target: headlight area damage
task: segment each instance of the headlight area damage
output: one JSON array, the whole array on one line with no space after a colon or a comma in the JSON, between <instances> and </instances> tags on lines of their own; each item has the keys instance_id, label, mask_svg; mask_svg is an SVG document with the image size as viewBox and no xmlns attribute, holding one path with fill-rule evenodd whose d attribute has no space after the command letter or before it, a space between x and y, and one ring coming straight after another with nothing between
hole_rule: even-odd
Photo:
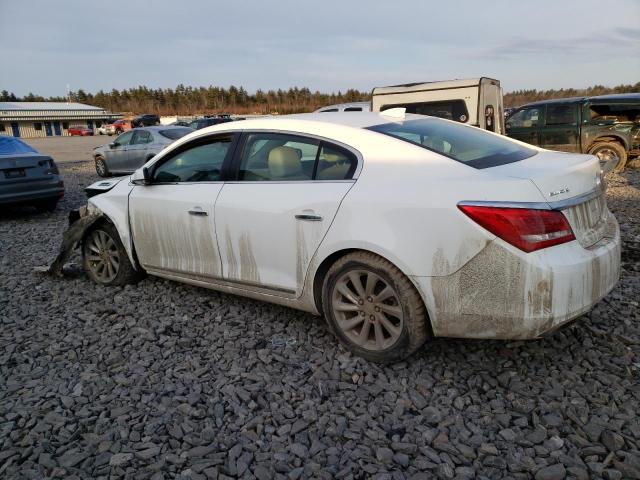
<instances>
[{"instance_id":1,"label":"headlight area damage","mask_svg":"<svg viewBox=\"0 0 640 480\"><path fill-rule=\"evenodd\" d=\"M79 245L83 238L86 231L99 219L103 216L103 212L93 205L89 204L82 207L78 210L74 210L69 213L69 228L64 232L58 255L49 267L38 268L37 271L59 277L64 275L63 268L65 264L71 256L73 252Z\"/></svg>"}]
</instances>

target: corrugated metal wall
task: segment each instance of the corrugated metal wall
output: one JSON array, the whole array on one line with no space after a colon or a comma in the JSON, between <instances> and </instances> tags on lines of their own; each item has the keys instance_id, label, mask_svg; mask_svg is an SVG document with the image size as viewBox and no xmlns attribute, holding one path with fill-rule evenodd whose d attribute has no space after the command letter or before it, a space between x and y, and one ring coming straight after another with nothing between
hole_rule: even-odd
<instances>
[{"instance_id":1,"label":"corrugated metal wall","mask_svg":"<svg viewBox=\"0 0 640 480\"><path fill-rule=\"evenodd\" d=\"M0 126L0 135L14 136L12 124L17 124L19 129L19 136L23 138L35 138L47 136L47 131L45 121L33 121L0 121L0 125L4 126L4 132ZM88 127L88 121L92 122L93 129L97 128L97 122L105 123L105 120L87 117L80 119L75 119L62 118L50 121L51 129L51 136L57 136L54 123L59 121L60 127L60 136L69 136L68 132L65 126L77 126ZM40 129L36 129L36 124L40 124Z\"/></svg>"}]
</instances>

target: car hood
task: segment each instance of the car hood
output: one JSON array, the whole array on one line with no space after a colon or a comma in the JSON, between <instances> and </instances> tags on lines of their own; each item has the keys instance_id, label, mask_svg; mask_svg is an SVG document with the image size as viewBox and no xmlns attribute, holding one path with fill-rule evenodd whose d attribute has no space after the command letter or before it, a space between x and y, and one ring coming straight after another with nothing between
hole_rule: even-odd
<instances>
[{"instance_id":1,"label":"car hood","mask_svg":"<svg viewBox=\"0 0 640 480\"><path fill-rule=\"evenodd\" d=\"M125 176L116 178L101 180L90 185L85 188L85 191L88 197L90 197L107 192L114 188L119 183L126 180L127 184L130 179L130 176Z\"/></svg>"}]
</instances>

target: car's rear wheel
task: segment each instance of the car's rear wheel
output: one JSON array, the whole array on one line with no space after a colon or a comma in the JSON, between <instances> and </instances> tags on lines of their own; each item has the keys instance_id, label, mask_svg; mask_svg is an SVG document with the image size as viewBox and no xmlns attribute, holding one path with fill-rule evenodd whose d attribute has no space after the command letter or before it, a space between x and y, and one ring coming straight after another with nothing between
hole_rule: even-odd
<instances>
[{"instance_id":1,"label":"car's rear wheel","mask_svg":"<svg viewBox=\"0 0 640 480\"><path fill-rule=\"evenodd\" d=\"M95 167L97 174L101 177L109 177L110 173L106 164L106 162L103 157L99 156L95 158Z\"/></svg>"},{"instance_id":2,"label":"car's rear wheel","mask_svg":"<svg viewBox=\"0 0 640 480\"><path fill-rule=\"evenodd\" d=\"M612 171L618 172L623 171L627 161L627 153L625 149L621 144L614 142L602 142L596 144L590 148L589 153L596 156L600 160L601 168L604 173L608 173Z\"/></svg>"},{"instance_id":3,"label":"car's rear wheel","mask_svg":"<svg viewBox=\"0 0 640 480\"><path fill-rule=\"evenodd\" d=\"M426 309L418 292L408 278L393 264L374 254L366 252L356 252L340 258L328 271L323 286L323 311L332 331L345 346L356 354L372 361L386 363L400 360L408 356L422 346L428 337Z\"/></svg>"},{"instance_id":4,"label":"car's rear wheel","mask_svg":"<svg viewBox=\"0 0 640 480\"><path fill-rule=\"evenodd\" d=\"M83 241L83 262L85 270L90 278L97 283L107 285L122 285L135 283L143 277L141 273L135 270L119 237L117 230L112 224L104 222L97 225L88 232Z\"/></svg>"}]
</instances>

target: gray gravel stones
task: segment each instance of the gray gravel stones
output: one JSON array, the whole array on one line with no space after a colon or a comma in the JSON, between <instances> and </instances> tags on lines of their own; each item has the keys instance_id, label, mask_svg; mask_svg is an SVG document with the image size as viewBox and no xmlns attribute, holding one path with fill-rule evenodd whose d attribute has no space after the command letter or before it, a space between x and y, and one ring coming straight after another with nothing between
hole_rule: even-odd
<instances>
[{"instance_id":1,"label":"gray gravel stones","mask_svg":"<svg viewBox=\"0 0 640 480\"><path fill-rule=\"evenodd\" d=\"M87 163L62 163L61 168L68 190L59 210L49 215L18 209L0 212L0 477L5 478L308 479L530 479L640 479L640 171L609 176L608 202L620 221L624 244L621 284L573 326L534 342L436 340L405 362L387 367L368 363L342 350L321 320L293 310L153 278L122 288L104 288L91 283L77 268L60 281L32 273L32 268L52 260L66 224L66 211L85 202L81 187L96 179Z\"/></svg>"}]
</instances>

